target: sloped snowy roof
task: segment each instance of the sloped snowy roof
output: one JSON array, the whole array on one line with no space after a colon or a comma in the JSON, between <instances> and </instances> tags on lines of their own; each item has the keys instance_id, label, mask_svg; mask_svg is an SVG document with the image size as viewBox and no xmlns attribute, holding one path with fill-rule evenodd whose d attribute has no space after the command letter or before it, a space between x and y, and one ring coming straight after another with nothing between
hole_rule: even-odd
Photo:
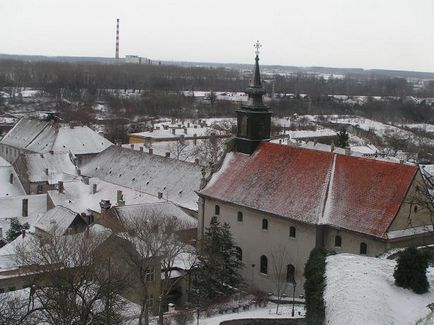
<instances>
[{"instance_id":1,"label":"sloped snowy roof","mask_svg":"<svg viewBox=\"0 0 434 325\"><path fill-rule=\"evenodd\" d=\"M82 174L91 177L97 177L104 181L123 186L157 197L159 192L163 193L163 198L180 206L192 210L198 210L197 202L198 198L195 191L199 190L202 176L200 166L190 163L137 151L126 149L116 146L112 146L95 157L82 167Z\"/></svg>"},{"instance_id":2,"label":"sloped snowy roof","mask_svg":"<svg viewBox=\"0 0 434 325\"><path fill-rule=\"evenodd\" d=\"M63 151L67 150L72 152L74 155L99 153L107 148L112 145L112 143L97 133L86 126L76 126L73 128L66 126L62 126L59 130L57 137L53 145L52 150L57 151Z\"/></svg>"},{"instance_id":3,"label":"sloped snowy roof","mask_svg":"<svg viewBox=\"0 0 434 325\"><path fill-rule=\"evenodd\" d=\"M157 197L148 195L144 193L128 188L103 181L97 178L89 178L89 186L80 180L64 183L64 190L62 194L57 190L52 190L47 193L55 206L60 205L68 208L78 213L86 213L90 210L99 212L101 208L99 204L101 200L110 200L113 206L117 204L117 191L122 190L123 199L127 205L142 203L149 203L162 202ZM94 183L97 187L97 190L95 194L92 193Z\"/></svg>"},{"instance_id":4,"label":"sloped snowy roof","mask_svg":"<svg viewBox=\"0 0 434 325\"><path fill-rule=\"evenodd\" d=\"M75 166L71 160L71 155L67 152L55 152L57 153L33 154L28 154L22 155L22 159L26 167L28 178L30 182L37 182L46 181L50 184L55 184L59 181L70 181L77 177L77 171ZM46 172L48 169L48 176Z\"/></svg>"},{"instance_id":5,"label":"sloped snowy roof","mask_svg":"<svg viewBox=\"0 0 434 325\"><path fill-rule=\"evenodd\" d=\"M4 137L1 141L1 143L15 147L24 149L46 128L49 122L40 120L22 118Z\"/></svg>"},{"instance_id":6,"label":"sloped snowy roof","mask_svg":"<svg viewBox=\"0 0 434 325\"><path fill-rule=\"evenodd\" d=\"M57 206L40 215L36 220L34 227L42 230L48 233L54 231L56 235L60 236L65 234L66 230L71 226L75 219L81 217L76 213L69 209L62 206Z\"/></svg>"},{"instance_id":7,"label":"sloped snowy roof","mask_svg":"<svg viewBox=\"0 0 434 325\"><path fill-rule=\"evenodd\" d=\"M21 195L25 195L26 194L24 189L14 169L9 162L0 157L0 197L9 197ZM12 185L10 182L11 173L12 175Z\"/></svg>"},{"instance_id":8,"label":"sloped snowy roof","mask_svg":"<svg viewBox=\"0 0 434 325\"><path fill-rule=\"evenodd\" d=\"M33 119L22 118L6 136L1 141L1 143L18 148L40 153L44 153L51 150L56 151L69 151L76 155L85 154L91 154L98 153L109 147L112 143L86 126L80 126L70 127L64 124L59 124L52 121L44 121Z\"/></svg>"},{"instance_id":9,"label":"sloped snowy roof","mask_svg":"<svg viewBox=\"0 0 434 325\"><path fill-rule=\"evenodd\" d=\"M28 200L28 216L35 216L41 213L45 213L47 210L47 194L40 194L38 195L29 195L10 197L0 198L0 218L9 218L22 217L23 198Z\"/></svg>"},{"instance_id":10,"label":"sloped snowy roof","mask_svg":"<svg viewBox=\"0 0 434 325\"><path fill-rule=\"evenodd\" d=\"M231 153L227 155L221 169L212 177L208 185L199 194L266 212L311 224L326 224L386 239L387 229L395 216L417 171L416 167L412 166L350 156L338 155L332 153L268 143L261 143L251 157L240 153Z\"/></svg>"},{"instance_id":11,"label":"sloped snowy roof","mask_svg":"<svg viewBox=\"0 0 434 325\"><path fill-rule=\"evenodd\" d=\"M121 221L126 220L124 221L132 220L137 217L154 216L160 218L165 218L176 217L184 226L193 228L197 227L197 220L186 213L180 208L173 204L166 201L164 202L139 204L116 207L112 209Z\"/></svg>"}]
</instances>

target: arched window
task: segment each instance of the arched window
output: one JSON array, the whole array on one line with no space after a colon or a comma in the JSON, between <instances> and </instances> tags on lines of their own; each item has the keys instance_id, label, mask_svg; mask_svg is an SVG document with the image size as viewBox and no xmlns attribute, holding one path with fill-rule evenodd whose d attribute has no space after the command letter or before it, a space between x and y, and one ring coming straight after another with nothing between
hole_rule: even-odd
<instances>
[{"instance_id":1,"label":"arched window","mask_svg":"<svg viewBox=\"0 0 434 325\"><path fill-rule=\"evenodd\" d=\"M268 221L267 219L263 219L262 222L262 229L264 230L268 230Z\"/></svg>"},{"instance_id":2,"label":"arched window","mask_svg":"<svg viewBox=\"0 0 434 325\"><path fill-rule=\"evenodd\" d=\"M291 226L289 230L289 237L294 238L296 237L296 228L292 226Z\"/></svg>"},{"instance_id":3,"label":"arched window","mask_svg":"<svg viewBox=\"0 0 434 325\"><path fill-rule=\"evenodd\" d=\"M295 283L295 268L292 264L288 264L290 265L287 265L286 282L291 283Z\"/></svg>"},{"instance_id":4,"label":"arched window","mask_svg":"<svg viewBox=\"0 0 434 325\"><path fill-rule=\"evenodd\" d=\"M268 274L268 260L266 256L264 255L263 254L260 258L260 273L267 274Z\"/></svg>"},{"instance_id":5,"label":"arched window","mask_svg":"<svg viewBox=\"0 0 434 325\"><path fill-rule=\"evenodd\" d=\"M219 205L215 205L215 215L220 215L220 209Z\"/></svg>"},{"instance_id":6,"label":"arched window","mask_svg":"<svg viewBox=\"0 0 434 325\"><path fill-rule=\"evenodd\" d=\"M418 207L416 204L413 209L414 213L417 213L418 211Z\"/></svg>"},{"instance_id":7,"label":"arched window","mask_svg":"<svg viewBox=\"0 0 434 325\"><path fill-rule=\"evenodd\" d=\"M242 249L238 246L235 247L237 256L240 261L242 261Z\"/></svg>"},{"instance_id":8,"label":"arched window","mask_svg":"<svg viewBox=\"0 0 434 325\"><path fill-rule=\"evenodd\" d=\"M342 241L341 236L337 235L336 237L335 235L335 247L341 247L342 245Z\"/></svg>"},{"instance_id":9,"label":"arched window","mask_svg":"<svg viewBox=\"0 0 434 325\"><path fill-rule=\"evenodd\" d=\"M237 219L238 222L243 222L243 213L242 212L238 212Z\"/></svg>"},{"instance_id":10,"label":"arched window","mask_svg":"<svg viewBox=\"0 0 434 325\"><path fill-rule=\"evenodd\" d=\"M360 254L365 255L367 254L367 244L363 242L360 245Z\"/></svg>"}]
</instances>

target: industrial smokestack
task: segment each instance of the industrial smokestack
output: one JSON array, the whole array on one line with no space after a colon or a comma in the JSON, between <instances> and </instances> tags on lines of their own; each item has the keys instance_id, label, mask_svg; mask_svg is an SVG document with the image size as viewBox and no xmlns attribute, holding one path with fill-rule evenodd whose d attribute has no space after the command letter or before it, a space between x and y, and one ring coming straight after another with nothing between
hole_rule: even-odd
<instances>
[{"instance_id":1,"label":"industrial smokestack","mask_svg":"<svg viewBox=\"0 0 434 325\"><path fill-rule=\"evenodd\" d=\"M119 61L119 18L117 19L116 34L116 48L115 57L116 61Z\"/></svg>"}]
</instances>

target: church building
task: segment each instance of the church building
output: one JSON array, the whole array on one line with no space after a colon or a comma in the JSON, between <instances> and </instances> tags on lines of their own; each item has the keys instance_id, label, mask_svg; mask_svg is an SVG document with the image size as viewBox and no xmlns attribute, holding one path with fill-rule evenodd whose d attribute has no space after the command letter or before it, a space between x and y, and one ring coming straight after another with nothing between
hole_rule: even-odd
<instances>
[{"instance_id":1,"label":"church building","mask_svg":"<svg viewBox=\"0 0 434 325\"><path fill-rule=\"evenodd\" d=\"M240 257L244 265L242 272L247 285L269 292L276 292L276 279L283 276L287 282L289 295L295 286L297 295L303 294L304 266L312 249L318 246L341 253L348 253L378 256L391 248L434 243L433 220L433 209L423 177L417 166L319 151L292 146L270 143L270 125L271 113L262 100L265 90L261 82L258 51L255 60L254 78L246 91L250 99L237 110L238 129L233 151L227 152L219 167L210 178L206 186L199 193L198 238L202 237L213 216L217 217L220 221L229 223L233 237L239 247ZM276 274L276 265L283 262L285 266L285 274Z\"/></svg>"}]
</instances>

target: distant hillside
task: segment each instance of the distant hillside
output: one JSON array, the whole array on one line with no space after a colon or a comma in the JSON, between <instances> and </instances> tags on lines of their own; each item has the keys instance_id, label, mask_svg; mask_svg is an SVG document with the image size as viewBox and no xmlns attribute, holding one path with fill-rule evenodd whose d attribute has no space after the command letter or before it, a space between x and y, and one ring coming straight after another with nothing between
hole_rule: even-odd
<instances>
[{"instance_id":1,"label":"distant hillside","mask_svg":"<svg viewBox=\"0 0 434 325\"><path fill-rule=\"evenodd\" d=\"M372 69L350 68L318 67L301 67L293 66L271 65L261 65L262 69L266 72L271 73L295 73L299 72L304 73L327 74L342 75L375 75L393 77L413 78L422 79L430 79L434 80L434 73L428 72L394 70ZM115 63L115 59L107 57L85 57L63 56L22 55L0 54L0 60L40 61L71 62L97 62L105 64ZM160 62L166 65L176 65L186 67L205 67L222 68L240 70L251 70L252 65L248 64L228 63L198 62L174 61L160 61L156 60L155 62Z\"/></svg>"}]
</instances>

